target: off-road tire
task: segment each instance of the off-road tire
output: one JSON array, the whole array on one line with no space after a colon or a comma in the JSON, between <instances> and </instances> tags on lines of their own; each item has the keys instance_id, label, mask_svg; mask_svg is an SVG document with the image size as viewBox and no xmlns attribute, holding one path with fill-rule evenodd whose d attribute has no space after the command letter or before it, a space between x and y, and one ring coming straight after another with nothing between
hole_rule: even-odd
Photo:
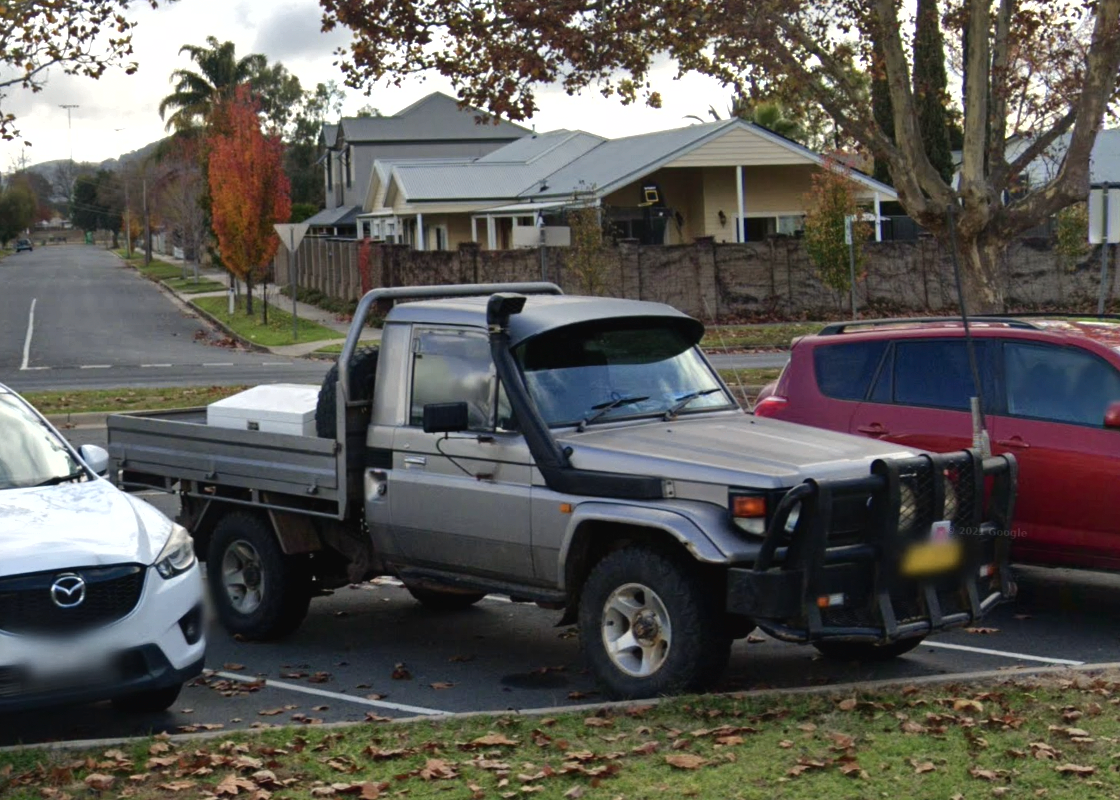
<instances>
[{"instance_id":1,"label":"off-road tire","mask_svg":"<svg viewBox=\"0 0 1120 800\"><path fill-rule=\"evenodd\" d=\"M271 640L289 634L300 625L307 613L312 591L311 575L307 556L290 556L283 553L274 534L261 518L251 513L233 512L223 517L216 525L209 543L207 562L208 583L218 617L229 633L253 640ZM250 562L253 570L241 585L255 584L258 588L256 604L239 600L238 595L247 596L249 592L239 592L236 587L228 584L227 573L238 562Z\"/></svg>"},{"instance_id":2,"label":"off-road tire","mask_svg":"<svg viewBox=\"0 0 1120 800\"><path fill-rule=\"evenodd\" d=\"M172 686L138 692L112 698L111 704L118 710L131 713L152 713L166 711L178 698L182 688L182 684L177 684Z\"/></svg>"},{"instance_id":3,"label":"off-road tire","mask_svg":"<svg viewBox=\"0 0 1120 800\"><path fill-rule=\"evenodd\" d=\"M616 699L638 699L708 689L720 676L728 663L732 639L728 634L718 602L693 565L683 557L677 557L642 546L632 546L611 553L596 564L585 581L580 598L579 621L580 640L593 675L609 696ZM607 634L630 624L613 619L606 605L616 592L636 592L641 602L662 611L670 629L670 639L657 667L645 676L628 673L608 651Z\"/></svg>"},{"instance_id":4,"label":"off-road tire","mask_svg":"<svg viewBox=\"0 0 1120 800\"><path fill-rule=\"evenodd\" d=\"M444 591L427 587L406 585L406 588L415 599L427 608L434 611L445 612L464 610L479 602L486 594L482 592L468 592Z\"/></svg>"},{"instance_id":5,"label":"off-road tire","mask_svg":"<svg viewBox=\"0 0 1120 800\"><path fill-rule=\"evenodd\" d=\"M337 437L336 407L337 385L340 364L336 361L324 378L317 400L315 415L316 433L318 437L332 439ZM372 398L379 350L375 348L358 348L350 359L350 386L351 400L368 400Z\"/></svg>"},{"instance_id":6,"label":"off-road tire","mask_svg":"<svg viewBox=\"0 0 1120 800\"><path fill-rule=\"evenodd\" d=\"M868 642L818 642L813 645L821 654L828 658L843 661L880 662L888 661L912 651L922 643L925 637L916 637L879 645Z\"/></svg>"}]
</instances>

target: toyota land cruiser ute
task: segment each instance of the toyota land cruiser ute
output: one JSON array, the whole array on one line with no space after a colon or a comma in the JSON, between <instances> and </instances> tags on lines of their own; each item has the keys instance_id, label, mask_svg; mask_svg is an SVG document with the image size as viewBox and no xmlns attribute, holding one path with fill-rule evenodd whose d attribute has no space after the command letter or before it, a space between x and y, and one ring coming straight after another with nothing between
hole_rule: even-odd
<instances>
[{"instance_id":1,"label":"toyota land cruiser ute","mask_svg":"<svg viewBox=\"0 0 1120 800\"><path fill-rule=\"evenodd\" d=\"M564 295L551 283L378 289L362 297L339 359L318 393L315 436L207 426L200 410L112 416L108 422L112 472L123 485L178 491L183 523L204 555L218 615L228 630L247 639L279 637L299 626L314 591L383 575L396 576L419 601L436 609L464 608L492 592L559 610L562 623L577 623L586 659L597 681L615 698L636 698L706 688L721 674L733 641L757 627L780 640L811 644L827 655L880 660L909 651L931 633L974 623L1010 592L1005 538L995 535L1009 520L1016 494L1013 457L982 458L974 451L936 454L747 415L698 347L702 323L660 303ZM372 307L399 301L387 314L379 350L359 350L356 343Z\"/></svg>"}]
</instances>

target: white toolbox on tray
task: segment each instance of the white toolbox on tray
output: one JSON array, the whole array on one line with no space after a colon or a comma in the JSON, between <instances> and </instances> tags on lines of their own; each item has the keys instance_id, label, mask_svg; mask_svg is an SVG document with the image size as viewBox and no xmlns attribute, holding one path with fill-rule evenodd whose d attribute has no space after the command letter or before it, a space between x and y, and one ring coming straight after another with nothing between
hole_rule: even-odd
<instances>
[{"instance_id":1,"label":"white toolbox on tray","mask_svg":"<svg viewBox=\"0 0 1120 800\"><path fill-rule=\"evenodd\" d=\"M315 411L319 390L317 385L289 384L273 384L258 386L207 405L207 426L306 436L315 436Z\"/></svg>"}]
</instances>

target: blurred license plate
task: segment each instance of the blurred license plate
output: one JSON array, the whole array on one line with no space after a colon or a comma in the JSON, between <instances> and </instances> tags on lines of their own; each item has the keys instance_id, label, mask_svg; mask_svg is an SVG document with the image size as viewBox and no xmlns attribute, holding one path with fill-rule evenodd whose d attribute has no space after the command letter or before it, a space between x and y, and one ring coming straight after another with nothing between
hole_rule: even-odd
<instances>
[{"instance_id":1,"label":"blurred license plate","mask_svg":"<svg viewBox=\"0 0 1120 800\"><path fill-rule=\"evenodd\" d=\"M932 524L929 541L912 545L904 552L900 569L903 576L910 577L918 577L950 572L961 564L961 549L960 542L951 538L950 522L943 521Z\"/></svg>"}]
</instances>

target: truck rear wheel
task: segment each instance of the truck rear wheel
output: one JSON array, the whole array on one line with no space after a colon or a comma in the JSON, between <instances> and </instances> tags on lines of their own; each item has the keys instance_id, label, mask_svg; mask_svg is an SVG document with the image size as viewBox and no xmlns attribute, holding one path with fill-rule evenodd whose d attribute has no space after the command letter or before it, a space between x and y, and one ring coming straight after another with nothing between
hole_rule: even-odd
<instances>
[{"instance_id":1,"label":"truck rear wheel","mask_svg":"<svg viewBox=\"0 0 1120 800\"><path fill-rule=\"evenodd\" d=\"M337 385L339 373L339 365L337 361L330 369L324 378L317 400L315 415L317 437L334 439L337 434L336 407ZM368 400L372 398L379 350L375 348L362 348L355 350L350 361L349 372L351 400Z\"/></svg>"},{"instance_id":2,"label":"truck rear wheel","mask_svg":"<svg viewBox=\"0 0 1120 800\"><path fill-rule=\"evenodd\" d=\"M633 699L706 689L724 672L732 645L715 599L690 564L644 547L629 547L607 555L591 571L581 591L579 618L580 638L593 674L609 695L617 699Z\"/></svg>"},{"instance_id":3,"label":"truck rear wheel","mask_svg":"<svg viewBox=\"0 0 1120 800\"><path fill-rule=\"evenodd\" d=\"M295 630L306 616L311 596L311 577L305 557L285 555L272 532L261 518L249 513L235 512L223 517L216 526L209 544L207 560L207 577L218 616L226 630L247 639L266 640L281 637Z\"/></svg>"},{"instance_id":4,"label":"truck rear wheel","mask_svg":"<svg viewBox=\"0 0 1120 800\"><path fill-rule=\"evenodd\" d=\"M427 608L436 611L454 611L466 609L478 602L486 595L482 592L462 592L450 590L441 590L406 584L406 588L415 599Z\"/></svg>"},{"instance_id":5,"label":"truck rear wheel","mask_svg":"<svg viewBox=\"0 0 1120 800\"><path fill-rule=\"evenodd\" d=\"M835 660L873 662L887 661L905 654L915 649L923 642L925 637L918 636L881 645L869 642L818 642L813 645L822 655Z\"/></svg>"}]
</instances>

